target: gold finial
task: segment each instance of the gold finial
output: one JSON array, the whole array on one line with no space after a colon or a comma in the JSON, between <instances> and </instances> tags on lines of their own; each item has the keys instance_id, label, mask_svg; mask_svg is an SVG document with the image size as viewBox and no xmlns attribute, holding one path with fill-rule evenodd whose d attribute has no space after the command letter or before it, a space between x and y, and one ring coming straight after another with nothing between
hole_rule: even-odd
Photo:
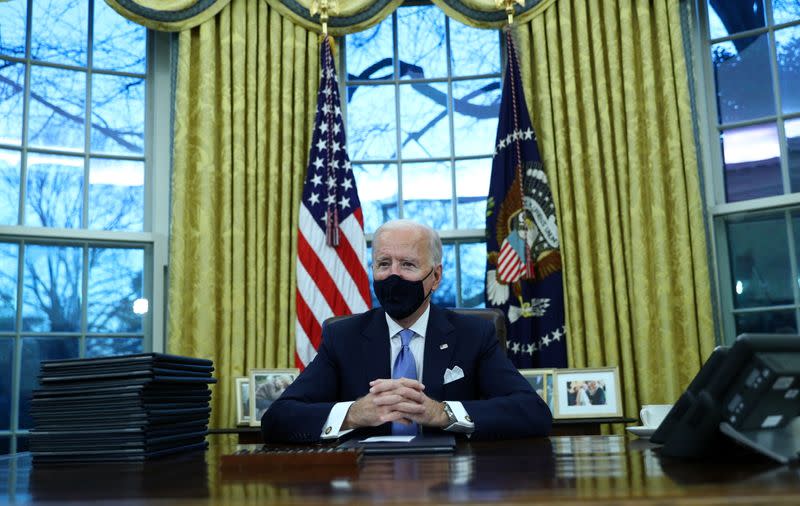
<instances>
[{"instance_id":1,"label":"gold finial","mask_svg":"<svg viewBox=\"0 0 800 506\"><path fill-rule=\"evenodd\" d=\"M319 14L320 18L320 22L322 25L322 31L324 35L328 35L328 29L327 25L330 13L338 13L338 0L312 0L309 11L312 16Z\"/></svg>"},{"instance_id":2,"label":"gold finial","mask_svg":"<svg viewBox=\"0 0 800 506\"><path fill-rule=\"evenodd\" d=\"M498 8L504 7L506 13L508 17L508 24L509 26L513 24L514 12L514 3L518 4L524 8L525 4L525 0L495 0L495 3Z\"/></svg>"}]
</instances>

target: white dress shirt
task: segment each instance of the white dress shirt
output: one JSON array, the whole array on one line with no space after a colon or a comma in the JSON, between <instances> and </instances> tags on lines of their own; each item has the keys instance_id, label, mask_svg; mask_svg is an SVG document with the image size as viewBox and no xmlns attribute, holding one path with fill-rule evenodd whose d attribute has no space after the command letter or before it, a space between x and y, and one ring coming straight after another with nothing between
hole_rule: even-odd
<instances>
[{"instance_id":1,"label":"white dress shirt","mask_svg":"<svg viewBox=\"0 0 800 506\"><path fill-rule=\"evenodd\" d=\"M409 347L414 357L417 369L417 379L421 381L423 370L425 338L430 312L430 304L420 317L410 328L415 334L409 343ZM334 439L345 435L354 429L340 430L349 409L354 401L340 402L335 404L322 428L321 439ZM447 401L458 421L449 430L462 433L470 433L474 431L474 423L470 421L468 415L461 402L455 401ZM393 372L395 360L402 347L401 337L397 334L404 329L386 314L386 319L388 327L391 347L390 360L390 371Z\"/></svg>"}]
</instances>

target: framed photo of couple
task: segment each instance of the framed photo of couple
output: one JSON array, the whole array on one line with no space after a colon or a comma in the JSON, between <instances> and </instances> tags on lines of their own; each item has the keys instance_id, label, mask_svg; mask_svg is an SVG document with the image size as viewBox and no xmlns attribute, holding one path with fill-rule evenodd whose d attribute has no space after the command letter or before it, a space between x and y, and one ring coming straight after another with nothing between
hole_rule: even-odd
<instances>
[{"instance_id":1,"label":"framed photo of couple","mask_svg":"<svg viewBox=\"0 0 800 506\"><path fill-rule=\"evenodd\" d=\"M555 419L584 418L599 418L622 417L621 391L618 366L603 368L566 369L555 369L553 384L553 404L548 403Z\"/></svg>"}]
</instances>

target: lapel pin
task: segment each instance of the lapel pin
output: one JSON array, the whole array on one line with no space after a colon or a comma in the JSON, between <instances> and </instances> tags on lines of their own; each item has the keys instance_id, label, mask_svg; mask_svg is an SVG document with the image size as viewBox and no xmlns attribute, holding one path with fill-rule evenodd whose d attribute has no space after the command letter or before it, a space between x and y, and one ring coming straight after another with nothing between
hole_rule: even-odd
<instances>
[{"instance_id":1,"label":"lapel pin","mask_svg":"<svg viewBox=\"0 0 800 506\"><path fill-rule=\"evenodd\" d=\"M446 344L441 344L440 346L440 350L444 350L444 349L448 348L448 344L444 343Z\"/></svg>"}]
</instances>

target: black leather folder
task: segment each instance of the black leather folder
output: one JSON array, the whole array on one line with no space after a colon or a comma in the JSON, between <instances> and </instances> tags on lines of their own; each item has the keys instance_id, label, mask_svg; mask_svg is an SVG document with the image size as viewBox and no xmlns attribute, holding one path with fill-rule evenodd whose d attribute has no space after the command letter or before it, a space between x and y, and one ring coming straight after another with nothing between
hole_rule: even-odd
<instances>
[{"instance_id":1,"label":"black leather folder","mask_svg":"<svg viewBox=\"0 0 800 506\"><path fill-rule=\"evenodd\" d=\"M141 462L173 453L207 449L207 442L202 441L193 443L156 449L138 449L86 451L81 453L69 452L32 452L33 461L34 465L49 464L104 462Z\"/></svg>"},{"instance_id":2,"label":"black leather folder","mask_svg":"<svg viewBox=\"0 0 800 506\"><path fill-rule=\"evenodd\" d=\"M208 367L213 368L213 361L206 359L165 354L161 353L144 353L140 354L122 355L116 356L51 360L41 362L42 370L50 370L77 367L83 368L88 366L91 367L107 365L132 364L169 363Z\"/></svg>"},{"instance_id":3,"label":"black leather folder","mask_svg":"<svg viewBox=\"0 0 800 506\"><path fill-rule=\"evenodd\" d=\"M450 435L418 435L409 442L364 442L361 438L357 437L352 438L340 444L337 448L345 449L356 448L362 448L364 455L400 454L453 453L456 445L454 436Z\"/></svg>"}]
</instances>

